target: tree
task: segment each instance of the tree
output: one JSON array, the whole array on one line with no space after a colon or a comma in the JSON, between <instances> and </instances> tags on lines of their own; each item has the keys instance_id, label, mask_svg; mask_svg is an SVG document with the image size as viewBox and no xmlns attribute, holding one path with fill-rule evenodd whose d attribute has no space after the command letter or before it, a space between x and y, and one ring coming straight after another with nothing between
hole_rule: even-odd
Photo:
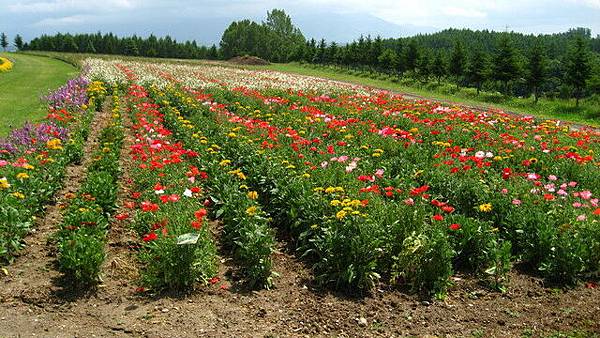
<instances>
[{"instance_id":1,"label":"tree","mask_svg":"<svg viewBox=\"0 0 600 338\"><path fill-rule=\"evenodd\" d=\"M417 43L415 39L411 39L407 46L405 50L403 61L404 69L410 71L414 71L417 67L417 63L420 58L419 51Z\"/></svg>"},{"instance_id":2,"label":"tree","mask_svg":"<svg viewBox=\"0 0 600 338\"><path fill-rule=\"evenodd\" d=\"M420 54L420 56L417 62L417 71L421 78L423 82L427 82L429 79L430 74L431 76L431 53L429 49L424 49Z\"/></svg>"},{"instance_id":3,"label":"tree","mask_svg":"<svg viewBox=\"0 0 600 338\"><path fill-rule=\"evenodd\" d=\"M395 73L398 67L398 57L395 51L391 49L386 49L379 55L378 60L378 65L388 73Z\"/></svg>"},{"instance_id":4,"label":"tree","mask_svg":"<svg viewBox=\"0 0 600 338\"><path fill-rule=\"evenodd\" d=\"M468 83L474 84L477 90L477 95L479 95L482 84L489 76L489 65L488 58L487 54L483 51L481 47L475 47L470 56L468 65L466 69L466 75Z\"/></svg>"},{"instance_id":5,"label":"tree","mask_svg":"<svg viewBox=\"0 0 600 338\"><path fill-rule=\"evenodd\" d=\"M96 50L92 41L93 40L88 40L85 49L85 53L94 54L96 53Z\"/></svg>"},{"instance_id":6,"label":"tree","mask_svg":"<svg viewBox=\"0 0 600 338\"><path fill-rule=\"evenodd\" d=\"M445 74L446 76L446 62L444 58L444 57L440 51L437 51L431 65L431 72L434 77L436 77L439 86L441 79Z\"/></svg>"},{"instance_id":7,"label":"tree","mask_svg":"<svg viewBox=\"0 0 600 338\"><path fill-rule=\"evenodd\" d=\"M532 49L529 56L527 79L527 83L534 96L534 101L537 105L539 94L539 89L545 81L547 74L547 64L546 55L542 45L540 43L536 43Z\"/></svg>"},{"instance_id":8,"label":"tree","mask_svg":"<svg viewBox=\"0 0 600 338\"><path fill-rule=\"evenodd\" d=\"M23 50L23 40L22 38L18 33L15 37L14 42L14 46L19 50Z\"/></svg>"},{"instance_id":9,"label":"tree","mask_svg":"<svg viewBox=\"0 0 600 338\"><path fill-rule=\"evenodd\" d=\"M504 34L500 39L495 52L493 67L493 75L495 80L500 81L504 84L504 91L506 95L509 95L509 82L515 80L518 76L520 71L518 62L517 53L510 40L508 34Z\"/></svg>"},{"instance_id":10,"label":"tree","mask_svg":"<svg viewBox=\"0 0 600 338\"><path fill-rule=\"evenodd\" d=\"M587 79L590 77L590 62L587 49L585 42L581 36L576 38L576 39L567 56L566 65L566 83L574 87L574 96L576 100L576 106L579 107L579 101L583 94Z\"/></svg>"},{"instance_id":11,"label":"tree","mask_svg":"<svg viewBox=\"0 0 600 338\"><path fill-rule=\"evenodd\" d=\"M449 68L449 73L455 77L458 88L462 78L464 74L465 66L466 63L464 50L463 45L459 39L455 44L450 57Z\"/></svg>"},{"instance_id":12,"label":"tree","mask_svg":"<svg viewBox=\"0 0 600 338\"><path fill-rule=\"evenodd\" d=\"M8 39L5 33L1 33L0 36L0 47L1 45L3 49L5 52L8 46Z\"/></svg>"}]
</instances>

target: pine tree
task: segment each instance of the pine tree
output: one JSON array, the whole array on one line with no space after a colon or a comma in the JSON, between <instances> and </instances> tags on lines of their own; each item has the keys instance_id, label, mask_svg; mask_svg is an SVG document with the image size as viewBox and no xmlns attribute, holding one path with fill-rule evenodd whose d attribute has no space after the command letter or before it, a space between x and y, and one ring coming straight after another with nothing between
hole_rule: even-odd
<instances>
[{"instance_id":1,"label":"pine tree","mask_svg":"<svg viewBox=\"0 0 600 338\"><path fill-rule=\"evenodd\" d=\"M515 80L518 76L520 72L516 50L511 43L509 36L506 34L500 38L494 57L493 72L494 70L494 79L504 83L504 91L506 95L509 95L509 82Z\"/></svg>"},{"instance_id":2,"label":"pine tree","mask_svg":"<svg viewBox=\"0 0 600 338\"><path fill-rule=\"evenodd\" d=\"M8 39L5 33L1 33L0 36L0 45L3 49L5 52L8 46Z\"/></svg>"},{"instance_id":3,"label":"pine tree","mask_svg":"<svg viewBox=\"0 0 600 338\"><path fill-rule=\"evenodd\" d=\"M452 53L450 57L449 68L449 73L455 77L457 86L458 88L460 85L460 83L464 75L466 61L465 58L465 54L463 45L460 40L455 43Z\"/></svg>"},{"instance_id":4,"label":"pine tree","mask_svg":"<svg viewBox=\"0 0 600 338\"><path fill-rule=\"evenodd\" d=\"M18 34L15 36L14 43L15 47L19 50L23 50L23 41L22 37Z\"/></svg>"},{"instance_id":5,"label":"pine tree","mask_svg":"<svg viewBox=\"0 0 600 338\"><path fill-rule=\"evenodd\" d=\"M398 65L398 57L395 51L391 49L386 49L379 55L378 60L378 65L388 73L392 73L396 72Z\"/></svg>"},{"instance_id":6,"label":"pine tree","mask_svg":"<svg viewBox=\"0 0 600 338\"><path fill-rule=\"evenodd\" d=\"M94 54L96 53L96 50L92 42L92 40L88 40L88 41L85 48L85 53Z\"/></svg>"},{"instance_id":7,"label":"pine tree","mask_svg":"<svg viewBox=\"0 0 600 338\"><path fill-rule=\"evenodd\" d=\"M579 107L579 101L583 94L587 79L590 77L590 62L587 49L585 42L581 36L576 38L576 39L567 56L566 65L566 83L570 85L575 89L573 94L576 100L576 106Z\"/></svg>"},{"instance_id":8,"label":"pine tree","mask_svg":"<svg viewBox=\"0 0 600 338\"><path fill-rule=\"evenodd\" d=\"M483 82L488 78L489 74L489 64L488 57L485 53L480 47L476 47L471 53L468 65L466 69L466 74L468 81L472 84L474 84L477 90L477 95L479 95L481 88Z\"/></svg>"},{"instance_id":9,"label":"pine tree","mask_svg":"<svg viewBox=\"0 0 600 338\"><path fill-rule=\"evenodd\" d=\"M420 56L417 62L417 71L421 78L423 82L427 82L429 79L430 74L431 76L431 53L429 49L424 49L420 54Z\"/></svg>"},{"instance_id":10,"label":"pine tree","mask_svg":"<svg viewBox=\"0 0 600 338\"><path fill-rule=\"evenodd\" d=\"M406 48L403 59L403 65L405 70L410 71L414 71L417 67L417 63L420 58L419 51L417 43L415 39L411 39Z\"/></svg>"},{"instance_id":11,"label":"pine tree","mask_svg":"<svg viewBox=\"0 0 600 338\"><path fill-rule=\"evenodd\" d=\"M435 55L431 65L431 72L434 77L436 77L439 86L441 79L445 74L446 76L446 62L441 52L439 50Z\"/></svg>"},{"instance_id":12,"label":"pine tree","mask_svg":"<svg viewBox=\"0 0 600 338\"><path fill-rule=\"evenodd\" d=\"M534 96L534 102L537 103L539 96L539 89L545 81L547 74L547 64L546 55L542 45L538 43L534 45L531 51L529 58L528 66L527 83L532 92Z\"/></svg>"}]
</instances>

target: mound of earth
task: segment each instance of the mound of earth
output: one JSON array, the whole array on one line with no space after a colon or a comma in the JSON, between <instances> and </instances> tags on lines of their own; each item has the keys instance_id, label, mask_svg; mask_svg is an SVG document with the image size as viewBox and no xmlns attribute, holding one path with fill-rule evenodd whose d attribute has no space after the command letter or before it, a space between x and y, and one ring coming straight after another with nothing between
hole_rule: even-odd
<instances>
[{"instance_id":1,"label":"mound of earth","mask_svg":"<svg viewBox=\"0 0 600 338\"><path fill-rule=\"evenodd\" d=\"M247 55L243 56L237 56L230 59L229 62L232 63L244 65L267 65L271 64L267 61L261 58L254 56L250 56Z\"/></svg>"}]
</instances>

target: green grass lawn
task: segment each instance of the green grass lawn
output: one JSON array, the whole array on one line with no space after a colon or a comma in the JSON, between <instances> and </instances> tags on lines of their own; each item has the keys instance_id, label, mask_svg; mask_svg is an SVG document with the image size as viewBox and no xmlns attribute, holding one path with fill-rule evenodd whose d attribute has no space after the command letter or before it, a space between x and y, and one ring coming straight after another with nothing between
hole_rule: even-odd
<instances>
[{"instance_id":1,"label":"green grass lawn","mask_svg":"<svg viewBox=\"0 0 600 338\"><path fill-rule=\"evenodd\" d=\"M52 58L12 53L0 53L0 56L6 57L14 61L13 69L5 73L0 73L0 137L6 136L11 129L22 126L25 121L37 121L46 116L46 108L40 98L51 90L59 87L79 72L76 68L64 62Z\"/></svg>"},{"instance_id":2,"label":"green grass lawn","mask_svg":"<svg viewBox=\"0 0 600 338\"><path fill-rule=\"evenodd\" d=\"M598 127L600 127L600 106L583 103L584 107L577 111L574 106L574 101L541 99L536 106L531 99L511 98L502 103L488 103L464 97L459 94L450 95L414 87L409 87L387 80L376 79L344 73L329 68L319 67L311 67L295 63L286 64L273 64L266 66L244 66L244 68L255 69L267 69L277 71L318 77L364 85L389 90L396 92L417 95L430 99L446 101L458 104L487 108L499 109L524 114L528 114L542 118L555 119ZM595 116L591 117L581 111L593 112Z\"/></svg>"}]
</instances>

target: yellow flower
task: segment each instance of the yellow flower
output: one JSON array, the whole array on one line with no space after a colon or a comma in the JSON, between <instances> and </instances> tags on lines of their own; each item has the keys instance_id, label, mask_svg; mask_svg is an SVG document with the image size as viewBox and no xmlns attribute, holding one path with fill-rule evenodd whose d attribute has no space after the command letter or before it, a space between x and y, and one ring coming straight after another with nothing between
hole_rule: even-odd
<instances>
[{"instance_id":1,"label":"yellow flower","mask_svg":"<svg viewBox=\"0 0 600 338\"><path fill-rule=\"evenodd\" d=\"M242 189L248 189L248 186L244 184L242 186L241 184L239 188Z\"/></svg>"},{"instance_id":2,"label":"yellow flower","mask_svg":"<svg viewBox=\"0 0 600 338\"><path fill-rule=\"evenodd\" d=\"M338 200L332 200L330 203L331 206L338 206L342 203Z\"/></svg>"},{"instance_id":3,"label":"yellow flower","mask_svg":"<svg viewBox=\"0 0 600 338\"><path fill-rule=\"evenodd\" d=\"M21 180L24 179L28 179L30 177L27 173L21 172L23 173L18 173L16 176L16 178Z\"/></svg>"},{"instance_id":4,"label":"yellow flower","mask_svg":"<svg viewBox=\"0 0 600 338\"><path fill-rule=\"evenodd\" d=\"M255 191L249 191L247 194L248 198L254 200L256 200L258 197L258 193Z\"/></svg>"},{"instance_id":5,"label":"yellow flower","mask_svg":"<svg viewBox=\"0 0 600 338\"><path fill-rule=\"evenodd\" d=\"M341 210L336 213L336 218L339 219L343 219L347 214L348 213L344 210Z\"/></svg>"},{"instance_id":6,"label":"yellow flower","mask_svg":"<svg viewBox=\"0 0 600 338\"><path fill-rule=\"evenodd\" d=\"M1 179L0 177L0 188L2 189L6 189L10 188L11 185L9 184L7 179L6 177L2 177Z\"/></svg>"},{"instance_id":7,"label":"yellow flower","mask_svg":"<svg viewBox=\"0 0 600 338\"><path fill-rule=\"evenodd\" d=\"M256 215L257 211L257 207L256 206L252 206L246 209L246 214L250 215L248 216L252 216Z\"/></svg>"},{"instance_id":8,"label":"yellow flower","mask_svg":"<svg viewBox=\"0 0 600 338\"><path fill-rule=\"evenodd\" d=\"M486 204L482 204L479 206L479 210L482 212L490 212L492 209L492 204L488 203L484 203Z\"/></svg>"},{"instance_id":9,"label":"yellow flower","mask_svg":"<svg viewBox=\"0 0 600 338\"><path fill-rule=\"evenodd\" d=\"M13 196L19 199L24 199L25 197L25 195L19 192L16 192L12 193Z\"/></svg>"},{"instance_id":10,"label":"yellow flower","mask_svg":"<svg viewBox=\"0 0 600 338\"><path fill-rule=\"evenodd\" d=\"M61 142L61 140L56 138L49 140L46 143L47 148L53 150L57 150L62 149Z\"/></svg>"},{"instance_id":11,"label":"yellow flower","mask_svg":"<svg viewBox=\"0 0 600 338\"><path fill-rule=\"evenodd\" d=\"M225 159L226 160L222 160L219 164L222 166L226 166L230 164L231 164L231 160Z\"/></svg>"}]
</instances>

